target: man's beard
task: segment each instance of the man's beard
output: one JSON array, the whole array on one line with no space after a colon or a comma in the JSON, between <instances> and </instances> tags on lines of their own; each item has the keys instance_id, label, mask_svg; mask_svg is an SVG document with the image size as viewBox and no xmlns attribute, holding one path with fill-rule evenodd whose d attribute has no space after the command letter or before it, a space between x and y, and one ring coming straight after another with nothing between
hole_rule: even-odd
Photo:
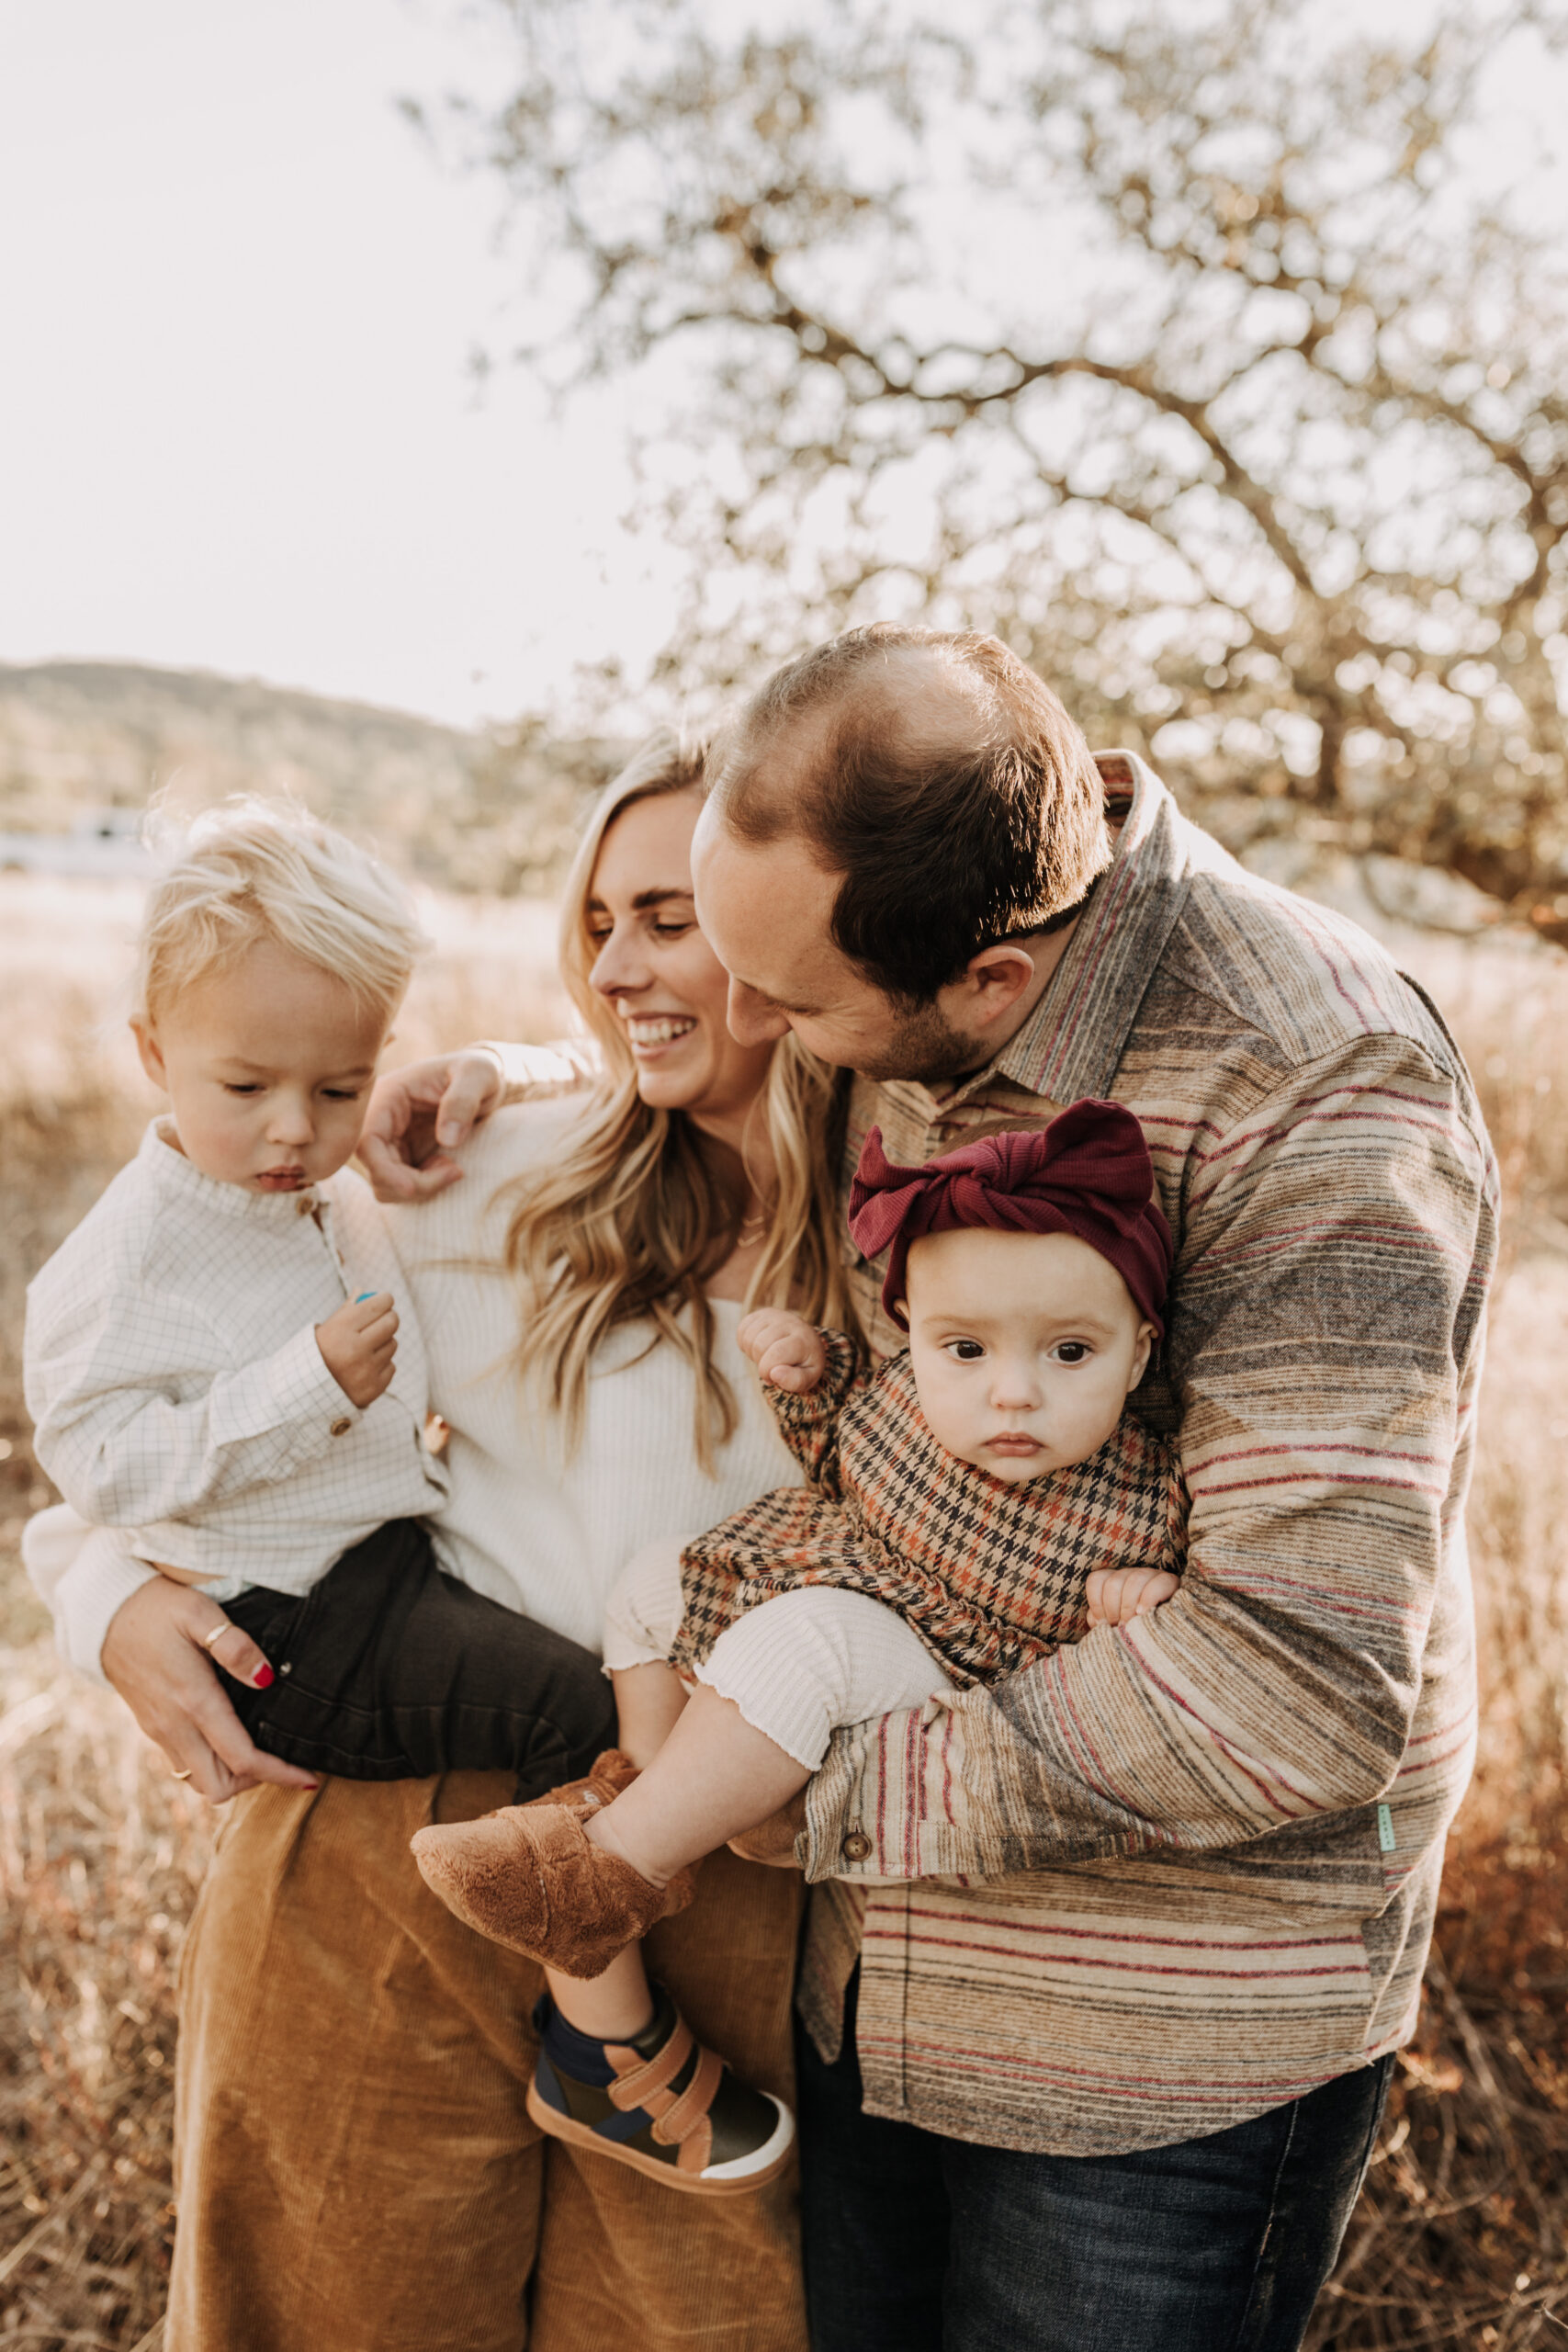
<instances>
[{"instance_id":1,"label":"man's beard","mask_svg":"<svg viewBox=\"0 0 1568 2352\"><path fill-rule=\"evenodd\" d=\"M938 1002L934 1001L900 1009L885 1050L874 1059L861 1060L855 1065L860 1075L874 1080L909 1080L930 1083L955 1078L981 1067L987 1057L983 1050L949 1023Z\"/></svg>"}]
</instances>

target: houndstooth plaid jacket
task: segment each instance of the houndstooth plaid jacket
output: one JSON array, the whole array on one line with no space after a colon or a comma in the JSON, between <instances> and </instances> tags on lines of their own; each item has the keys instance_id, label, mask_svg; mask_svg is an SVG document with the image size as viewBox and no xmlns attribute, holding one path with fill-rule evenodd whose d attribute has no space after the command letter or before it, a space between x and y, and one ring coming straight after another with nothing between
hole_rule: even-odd
<instances>
[{"instance_id":1,"label":"houndstooth plaid jacket","mask_svg":"<svg viewBox=\"0 0 1568 2352\"><path fill-rule=\"evenodd\" d=\"M857 1589L896 1610L923 1639L953 1681L962 1686L1012 1674L1056 1644L1078 1640L1087 1630L1086 1577L1095 1567L1144 1566L1179 1574L1186 1556L1186 1495L1170 1446L1129 1413L1089 1459L1030 1483L1009 1485L952 1456L931 1435L923 1419L907 1351L868 1377L859 1372L849 1340L826 1332L829 1364L816 1390L801 1395L767 1389L783 1434L811 1486L781 1488L758 1498L686 1546L681 1561L684 1614L673 1657L682 1666L701 1663L725 1628L749 1609L800 1584L824 1584Z\"/></svg>"}]
</instances>

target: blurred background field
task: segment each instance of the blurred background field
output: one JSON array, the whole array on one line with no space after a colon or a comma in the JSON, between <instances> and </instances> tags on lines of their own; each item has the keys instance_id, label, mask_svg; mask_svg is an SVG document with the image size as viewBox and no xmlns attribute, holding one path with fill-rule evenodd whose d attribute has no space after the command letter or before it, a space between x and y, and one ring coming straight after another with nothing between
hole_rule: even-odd
<instances>
[{"instance_id":1,"label":"blurred background field","mask_svg":"<svg viewBox=\"0 0 1568 2352\"><path fill-rule=\"evenodd\" d=\"M169 1778L115 1698L62 1673L17 1556L23 1519L51 1496L32 1461L20 1391L18 1348L24 1283L132 1149L153 1099L134 1069L118 1001L140 891L134 881L88 883L0 874L0 988L14 1012L0 1063L0 1155L7 1207L0 1295L0 2345L151 2349L157 2344L172 2222L169 2138L175 1967L212 1836L212 1815ZM1319 2345L1520 2346L1556 2340L1568 2302L1568 1848L1563 1815L1568 1662L1568 1097L1561 1041L1568 1035L1568 960L1532 941L1470 943L1398 926L1391 935L1404 963L1440 1002L1470 1057L1499 1149L1508 1197L1505 1262L1493 1323L1472 1530L1484 1678L1481 1770L1456 1834L1420 2041L1405 2056L1370 2185L1319 2325ZM479 1035L558 1036L566 1011L552 972L553 910L540 899L479 900L425 894L426 920L437 944L400 1023L394 1058Z\"/></svg>"}]
</instances>

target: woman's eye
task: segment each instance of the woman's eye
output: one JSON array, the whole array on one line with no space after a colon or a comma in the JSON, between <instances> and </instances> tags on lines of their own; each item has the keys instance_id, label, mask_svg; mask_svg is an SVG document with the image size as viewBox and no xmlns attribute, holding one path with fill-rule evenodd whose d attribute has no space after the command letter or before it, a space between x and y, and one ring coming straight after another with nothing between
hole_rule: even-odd
<instances>
[{"instance_id":1,"label":"woman's eye","mask_svg":"<svg viewBox=\"0 0 1568 2352\"><path fill-rule=\"evenodd\" d=\"M682 922L660 922L652 926L655 935L662 939L674 939L682 936L692 928L691 923Z\"/></svg>"},{"instance_id":2,"label":"woman's eye","mask_svg":"<svg viewBox=\"0 0 1568 2352\"><path fill-rule=\"evenodd\" d=\"M1090 1351L1087 1343L1072 1341L1060 1342L1055 1352L1058 1361L1068 1365L1076 1365L1088 1360Z\"/></svg>"}]
</instances>

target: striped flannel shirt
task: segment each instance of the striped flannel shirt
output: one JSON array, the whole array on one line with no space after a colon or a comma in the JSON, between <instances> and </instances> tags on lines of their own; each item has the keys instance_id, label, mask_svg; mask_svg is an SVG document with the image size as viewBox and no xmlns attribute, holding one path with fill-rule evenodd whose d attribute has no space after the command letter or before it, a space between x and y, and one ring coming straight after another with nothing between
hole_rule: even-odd
<instances>
[{"instance_id":1,"label":"striped flannel shirt","mask_svg":"<svg viewBox=\"0 0 1568 2352\"><path fill-rule=\"evenodd\" d=\"M1010 1675L1050 1645L1083 1637L1088 1626L1087 1577L1107 1564L1181 1573L1186 1555L1186 1496L1170 1445L1128 1411L1092 1456L1038 1478L1010 1484L951 1454L926 1427L908 1351L889 1359L868 1379L845 1335L825 1331L829 1366L814 1391L765 1390L782 1433L809 1483L766 1492L685 1545L682 1557L682 1618L671 1658L683 1668L704 1662L721 1634L750 1608L801 1585L824 1584L860 1591L898 1611L959 1686Z\"/></svg>"},{"instance_id":2,"label":"striped flannel shirt","mask_svg":"<svg viewBox=\"0 0 1568 2352\"><path fill-rule=\"evenodd\" d=\"M839 1732L814 1783L798 1853L817 1888L798 1999L824 2054L839 2047L843 1983L860 1957L859 2046L868 2110L980 2143L1086 2155L1206 2135L1284 2102L1397 2046L1413 2029L1448 1825L1469 1777L1474 1737L1473 1645L1463 1521L1496 1210L1495 1170L1464 1064L1430 1001L1356 926L1249 875L1190 822L1145 764L1119 752L1101 759L1118 848L1038 1006L988 1069L951 1086L855 1080L850 1092L844 1184L874 1122L894 1160L919 1163L982 1132L1029 1125L1089 1094L1122 1101L1143 1122L1177 1250L1168 1335L1134 1405L1177 1444L1192 1501L1183 1589L1154 1614L1088 1636L957 1701ZM858 1301L879 1353L903 1343L881 1308L877 1272L859 1267Z\"/></svg>"}]
</instances>

